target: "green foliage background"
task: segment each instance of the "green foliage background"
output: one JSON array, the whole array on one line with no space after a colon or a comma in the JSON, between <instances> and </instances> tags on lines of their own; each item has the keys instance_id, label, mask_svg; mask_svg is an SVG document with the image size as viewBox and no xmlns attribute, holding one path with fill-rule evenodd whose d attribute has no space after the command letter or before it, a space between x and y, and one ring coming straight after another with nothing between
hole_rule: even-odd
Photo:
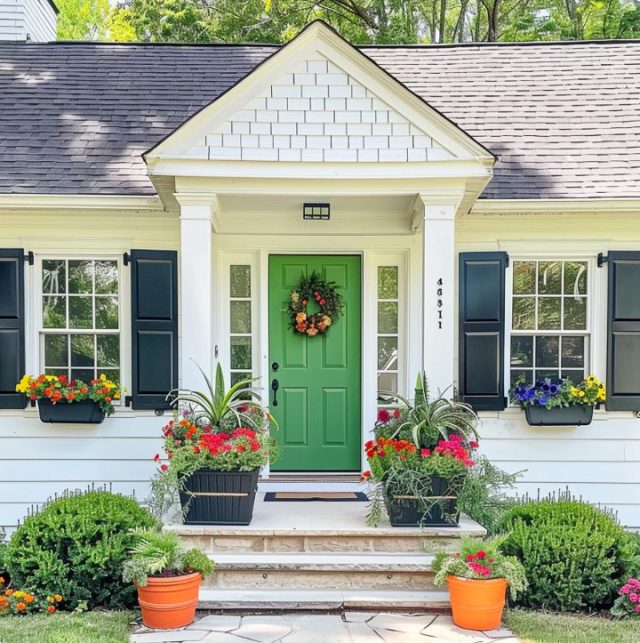
<instances>
[{"instance_id":1,"label":"green foliage background","mask_svg":"<svg viewBox=\"0 0 640 643\"><path fill-rule=\"evenodd\" d=\"M640 0L122 0L114 7L109 7L109 0L56 0L60 10L58 39L100 39L105 40L190 43L286 43L311 21L319 18L325 20L352 43L440 43L482 41L514 41L640 38Z\"/></svg>"}]
</instances>

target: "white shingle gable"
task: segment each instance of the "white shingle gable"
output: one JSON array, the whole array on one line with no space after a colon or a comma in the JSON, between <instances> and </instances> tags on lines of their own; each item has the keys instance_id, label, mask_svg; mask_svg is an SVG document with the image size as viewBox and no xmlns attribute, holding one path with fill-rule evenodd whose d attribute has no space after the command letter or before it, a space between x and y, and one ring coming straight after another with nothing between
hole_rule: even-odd
<instances>
[{"instance_id":1,"label":"white shingle gable","mask_svg":"<svg viewBox=\"0 0 640 643\"><path fill-rule=\"evenodd\" d=\"M291 73L283 74L261 94L204 138L200 145L192 147L185 155L214 160L245 160L335 162L418 162L455 159L454 155L392 108L374 95L364 86L327 59L319 57L304 61Z\"/></svg>"}]
</instances>

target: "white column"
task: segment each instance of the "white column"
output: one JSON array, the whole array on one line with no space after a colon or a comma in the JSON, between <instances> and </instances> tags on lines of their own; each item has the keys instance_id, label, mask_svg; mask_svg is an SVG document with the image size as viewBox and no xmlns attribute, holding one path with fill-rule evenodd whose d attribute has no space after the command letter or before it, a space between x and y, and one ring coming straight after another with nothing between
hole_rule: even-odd
<instances>
[{"instance_id":1,"label":"white column","mask_svg":"<svg viewBox=\"0 0 640 643\"><path fill-rule=\"evenodd\" d=\"M455 215L458 202L436 202L427 195L419 195L424 209L423 246L423 362L430 388L432 398L446 391L446 397L451 398L453 394L454 372L454 333L455 259Z\"/></svg>"},{"instance_id":2,"label":"white column","mask_svg":"<svg viewBox=\"0 0 640 643\"><path fill-rule=\"evenodd\" d=\"M212 243L214 210L217 206L216 196L212 194L188 193L176 193L175 197L180 205L180 330L181 343L180 364L181 387L202 390L204 382L198 366L211 378L213 369L213 336L212 332L213 296L213 285L212 281L213 265Z\"/></svg>"}]
</instances>

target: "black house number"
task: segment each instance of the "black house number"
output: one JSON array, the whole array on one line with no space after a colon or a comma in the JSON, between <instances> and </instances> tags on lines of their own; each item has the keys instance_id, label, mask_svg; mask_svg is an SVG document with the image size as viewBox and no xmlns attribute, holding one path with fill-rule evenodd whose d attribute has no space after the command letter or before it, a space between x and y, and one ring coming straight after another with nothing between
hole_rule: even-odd
<instances>
[{"instance_id":1,"label":"black house number","mask_svg":"<svg viewBox=\"0 0 640 643\"><path fill-rule=\"evenodd\" d=\"M442 312L443 302L442 298L443 294L443 279L439 278L437 282L438 287L436 292L437 298L437 312L438 318L437 322L438 326L438 330L443 328L443 310Z\"/></svg>"}]
</instances>

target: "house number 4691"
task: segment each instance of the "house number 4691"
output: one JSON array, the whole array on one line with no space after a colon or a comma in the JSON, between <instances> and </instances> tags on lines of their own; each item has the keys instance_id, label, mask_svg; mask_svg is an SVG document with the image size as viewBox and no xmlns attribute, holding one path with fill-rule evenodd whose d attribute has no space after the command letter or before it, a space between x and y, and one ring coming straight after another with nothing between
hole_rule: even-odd
<instances>
[{"instance_id":1,"label":"house number 4691","mask_svg":"<svg viewBox=\"0 0 640 643\"><path fill-rule=\"evenodd\" d=\"M437 318L438 329L443 329L443 309L442 311L443 303L442 297L443 295L443 279L439 278L437 282L438 287L436 292L437 296L437 312L438 320Z\"/></svg>"}]
</instances>

